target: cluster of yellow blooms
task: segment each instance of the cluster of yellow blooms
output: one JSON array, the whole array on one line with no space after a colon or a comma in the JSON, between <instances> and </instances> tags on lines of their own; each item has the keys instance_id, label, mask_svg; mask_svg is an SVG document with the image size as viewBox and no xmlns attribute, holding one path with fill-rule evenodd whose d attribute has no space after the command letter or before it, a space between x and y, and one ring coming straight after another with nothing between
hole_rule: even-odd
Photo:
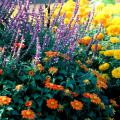
<instances>
[{"instance_id":1,"label":"cluster of yellow blooms","mask_svg":"<svg viewBox=\"0 0 120 120\"><path fill-rule=\"evenodd\" d=\"M112 76L115 78L120 78L120 67L113 69L112 72Z\"/></svg>"},{"instance_id":2,"label":"cluster of yellow blooms","mask_svg":"<svg viewBox=\"0 0 120 120\"><path fill-rule=\"evenodd\" d=\"M105 63L101 65L100 64L99 69L100 71L104 71L108 69L110 65L108 64L110 63Z\"/></svg>"},{"instance_id":3,"label":"cluster of yellow blooms","mask_svg":"<svg viewBox=\"0 0 120 120\"><path fill-rule=\"evenodd\" d=\"M115 58L113 59L120 60L120 49L115 49L117 50L110 50L102 51L101 53L105 56L109 57L113 56Z\"/></svg>"}]
</instances>

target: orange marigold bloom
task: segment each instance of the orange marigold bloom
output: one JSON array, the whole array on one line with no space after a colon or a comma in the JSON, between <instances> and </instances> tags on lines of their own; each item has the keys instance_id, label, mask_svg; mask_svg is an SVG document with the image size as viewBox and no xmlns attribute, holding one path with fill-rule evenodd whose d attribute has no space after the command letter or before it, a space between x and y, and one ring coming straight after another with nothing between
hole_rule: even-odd
<instances>
[{"instance_id":1,"label":"orange marigold bloom","mask_svg":"<svg viewBox=\"0 0 120 120\"><path fill-rule=\"evenodd\" d=\"M31 76L34 76L34 71L32 70L27 73Z\"/></svg>"},{"instance_id":2,"label":"orange marigold bloom","mask_svg":"<svg viewBox=\"0 0 120 120\"><path fill-rule=\"evenodd\" d=\"M82 110L83 106L83 103L77 100L75 100L70 103L73 109L78 110Z\"/></svg>"},{"instance_id":3,"label":"orange marigold bloom","mask_svg":"<svg viewBox=\"0 0 120 120\"><path fill-rule=\"evenodd\" d=\"M58 69L55 67L50 67L49 69L49 73L53 74L57 73Z\"/></svg>"},{"instance_id":4,"label":"orange marigold bloom","mask_svg":"<svg viewBox=\"0 0 120 120\"><path fill-rule=\"evenodd\" d=\"M26 107L31 107L32 105L32 101L27 101L25 104Z\"/></svg>"},{"instance_id":5,"label":"orange marigold bloom","mask_svg":"<svg viewBox=\"0 0 120 120\"><path fill-rule=\"evenodd\" d=\"M89 44L92 39L90 36L86 36L81 39L79 40L78 41L79 44L84 44L86 46Z\"/></svg>"},{"instance_id":6,"label":"orange marigold bloom","mask_svg":"<svg viewBox=\"0 0 120 120\"><path fill-rule=\"evenodd\" d=\"M22 118L29 119L30 120L34 120L35 119L35 115L33 111L29 109L27 110L22 110L21 112Z\"/></svg>"},{"instance_id":7,"label":"orange marigold bloom","mask_svg":"<svg viewBox=\"0 0 120 120\"><path fill-rule=\"evenodd\" d=\"M58 107L58 101L53 98L49 99L47 101L47 107L51 109L57 109Z\"/></svg>"},{"instance_id":8,"label":"orange marigold bloom","mask_svg":"<svg viewBox=\"0 0 120 120\"><path fill-rule=\"evenodd\" d=\"M20 85L16 85L15 89L18 91L24 86L21 84Z\"/></svg>"},{"instance_id":9,"label":"orange marigold bloom","mask_svg":"<svg viewBox=\"0 0 120 120\"><path fill-rule=\"evenodd\" d=\"M52 51L49 51L45 52L46 56L50 58L58 56L60 54L57 52Z\"/></svg>"},{"instance_id":10,"label":"orange marigold bloom","mask_svg":"<svg viewBox=\"0 0 120 120\"><path fill-rule=\"evenodd\" d=\"M104 34L102 33L98 33L100 34L93 36L96 38L94 39L101 40L104 38Z\"/></svg>"},{"instance_id":11,"label":"orange marigold bloom","mask_svg":"<svg viewBox=\"0 0 120 120\"><path fill-rule=\"evenodd\" d=\"M99 44L95 45L94 43L91 48L92 51L95 51L95 49L98 51L102 49L102 46Z\"/></svg>"},{"instance_id":12,"label":"orange marigold bloom","mask_svg":"<svg viewBox=\"0 0 120 120\"><path fill-rule=\"evenodd\" d=\"M11 98L6 96L0 96L0 105L9 105L11 102Z\"/></svg>"}]
</instances>

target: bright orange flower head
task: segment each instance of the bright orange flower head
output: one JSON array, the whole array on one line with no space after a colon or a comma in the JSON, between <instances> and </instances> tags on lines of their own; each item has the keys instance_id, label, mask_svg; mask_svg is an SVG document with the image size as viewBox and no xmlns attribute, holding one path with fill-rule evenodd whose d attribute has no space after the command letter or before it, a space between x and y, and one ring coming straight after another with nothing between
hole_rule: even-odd
<instances>
[{"instance_id":1,"label":"bright orange flower head","mask_svg":"<svg viewBox=\"0 0 120 120\"><path fill-rule=\"evenodd\" d=\"M21 112L22 118L26 119L33 120L35 119L35 115L33 111L29 109L27 110L22 110Z\"/></svg>"},{"instance_id":2,"label":"bright orange flower head","mask_svg":"<svg viewBox=\"0 0 120 120\"><path fill-rule=\"evenodd\" d=\"M104 38L104 34L102 33L98 33L100 34L93 36L96 38L94 39L101 40Z\"/></svg>"},{"instance_id":3,"label":"bright orange flower head","mask_svg":"<svg viewBox=\"0 0 120 120\"><path fill-rule=\"evenodd\" d=\"M92 39L90 36L86 36L82 38L83 39L78 40L78 44L84 44L86 46L89 44Z\"/></svg>"},{"instance_id":4,"label":"bright orange flower head","mask_svg":"<svg viewBox=\"0 0 120 120\"><path fill-rule=\"evenodd\" d=\"M47 101L47 107L51 109L57 109L58 107L58 101L53 98L49 99Z\"/></svg>"},{"instance_id":5,"label":"bright orange flower head","mask_svg":"<svg viewBox=\"0 0 120 120\"><path fill-rule=\"evenodd\" d=\"M99 44L95 45L94 43L91 48L92 51L95 51L95 49L98 51L102 49L102 46Z\"/></svg>"},{"instance_id":6,"label":"bright orange flower head","mask_svg":"<svg viewBox=\"0 0 120 120\"><path fill-rule=\"evenodd\" d=\"M78 110L82 110L83 106L83 103L77 100L75 100L70 103L73 109Z\"/></svg>"},{"instance_id":7,"label":"bright orange flower head","mask_svg":"<svg viewBox=\"0 0 120 120\"><path fill-rule=\"evenodd\" d=\"M27 101L25 104L26 107L31 107L32 105L32 101Z\"/></svg>"},{"instance_id":8,"label":"bright orange flower head","mask_svg":"<svg viewBox=\"0 0 120 120\"><path fill-rule=\"evenodd\" d=\"M58 56L60 54L57 52L52 51L49 51L45 52L46 56L50 58Z\"/></svg>"},{"instance_id":9,"label":"bright orange flower head","mask_svg":"<svg viewBox=\"0 0 120 120\"><path fill-rule=\"evenodd\" d=\"M45 87L52 90L58 90L63 91L64 89L64 87L60 85L54 84L49 82L45 82Z\"/></svg>"},{"instance_id":10,"label":"bright orange flower head","mask_svg":"<svg viewBox=\"0 0 120 120\"><path fill-rule=\"evenodd\" d=\"M11 98L6 96L0 96L0 105L9 105L11 102Z\"/></svg>"},{"instance_id":11,"label":"bright orange flower head","mask_svg":"<svg viewBox=\"0 0 120 120\"><path fill-rule=\"evenodd\" d=\"M57 73L58 69L55 67L50 67L49 69L49 73L53 74Z\"/></svg>"}]
</instances>

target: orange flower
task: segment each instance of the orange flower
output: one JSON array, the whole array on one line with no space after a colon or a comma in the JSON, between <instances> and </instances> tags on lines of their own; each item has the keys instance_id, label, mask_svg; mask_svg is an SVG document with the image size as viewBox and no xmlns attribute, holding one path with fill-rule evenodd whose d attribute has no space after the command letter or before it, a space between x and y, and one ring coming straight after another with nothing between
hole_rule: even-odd
<instances>
[{"instance_id":1,"label":"orange flower","mask_svg":"<svg viewBox=\"0 0 120 120\"><path fill-rule=\"evenodd\" d=\"M84 93L83 96L87 98L90 98L92 103L99 104L101 103L101 99L96 95L98 94L92 93Z\"/></svg>"},{"instance_id":2,"label":"orange flower","mask_svg":"<svg viewBox=\"0 0 120 120\"><path fill-rule=\"evenodd\" d=\"M101 40L104 38L104 34L102 33L98 33L100 34L93 36L96 38L94 39Z\"/></svg>"},{"instance_id":3,"label":"orange flower","mask_svg":"<svg viewBox=\"0 0 120 120\"><path fill-rule=\"evenodd\" d=\"M29 109L27 110L22 110L21 112L22 118L29 119L30 120L34 120L35 119L35 115L33 111Z\"/></svg>"},{"instance_id":4,"label":"orange flower","mask_svg":"<svg viewBox=\"0 0 120 120\"><path fill-rule=\"evenodd\" d=\"M78 40L78 44L84 44L86 46L89 44L92 39L90 38L92 37L86 36L82 38L83 39Z\"/></svg>"},{"instance_id":5,"label":"orange flower","mask_svg":"<svg viewBox=\"0 0 120 120\"><path fill-rule=\"evenodd\" d=\"M41 73L44 69L45 68L41 65L43 64L37 64L37 66Z\"/></svg>"},{"instance_id":6,"label":"orange flower","mask_svg":"<svg viewBox=\"0 0 120 120\"><path fill-rule=\"evenodd\" d=\"M101 99L95 94L93 94L95 93L91 94L90 98L92 103L99 104L101 103Z\"/></svg>"},{"instance_id":7,"label":"orange flower","mask_svg":"<svg viewBox=\"0 0 120 120\"><path fill-rule=\"evenodd\" d=\"M60 90L60 91L64 90L64 87L60 85L58 85L48 82L46 82L45 85L46 88L54 90Z\"/></svg>"},{"instance_id":8,"label":"orange flower","mask_svg":"<svg viewBox=\"0 0 120 120\"><path fill-rule=\"evenodd\" d=\"M54 74L59 70L55 67L50 67L49 69L49 73Z\"/></svg>"},{"instance_id":9,"label":"orange flower","mask_svg":"<svg viewBox=\"0 0 120 120\"><path fill-rule=\"evenodd\" d=\"M21 85L18 85L14 88L18 91L23 87L22 83Z\"/></svg>"},{"instance_id":10,"label":"orange flower","mask_svg":"<svg viewBox=\"0 0 120 120\"><path fill-rule=\"evenodd\" d=\"M57 52L52 51L49 51L45 52L46 56L50 58L58 56L60 54Z\"/></svg>"},{"instance_id":11,"label":"orange flower","mask_svg":"<svg viewBox=\"0 0 120 120\"><path fill-rule=\"evenodd\" d=\"M102 88L107 89L107 87L108 87L106 82L99 79L97 81L97 86L98 88Z\"/></svg>"},{"instance_id":12,"label":"orange flower","mask_svg":"<svg viewBox=\"0 0 120 120\"><path fill-rule=\"evenodd\" d=\"M49 99L47 101L47 107L51 109L57 109L58 107L58 101L53 98Z\"/></svg>"},{"instance_id":13,"label":"orange flower","mask_svg":"<svg viewBox=\"0 0 120 120\"><path fill-rule=\"evenodd\" d=\"M102 49L102 46L99 44L95 45L94 43L91 48L92 51L95 51L95 49L98 51Z\"/></svg>"},{"instance_id":14,"label":"orange flower","mask_svg":"<svg viewBox=\"0 0 120 120\"><path fill-rule=\"evenodd\" d=\"M31 76L34 76L34 71L32 70L27 73Z\"/></svg>"},{"instance_id":15,"label":"orange flower","mask_svg":"<svg viewBox=\"0 0 120 120\"><path fill-rule=\"evenodd\" d=\"M106 79L97 72L98 71L92 70L92 73L98 78L97 82L97 86L98 88L102 88L107 89L107 84Z\"/></svg>"},{"instance_id":16,"label":"orange flower","mask_svg":"<svg viewBox=\"0 0 120 120\"><path fill-rule=\"evenodd\" d=\"M91 94L92 93L86 93L88 92L84 93L83 92L83 96L86 98L90 98Z\"/></svg>"},{"instance_id":17,"label":"orange flower","mask_svg":"<svg viewBox=\"0 0 120 120\"><path fill-rule=\"evenodd\" d=\"M77 100L75 100L70 103L73 108L73 109L78 110L82 110L83 106L83 103Z\"/></svg>"},{"instance_id":18,"label":"orange flower","mask_svg":"<svg viewBox=\"0 0 120 120\"><path fill-rule=\"evenodd\" d=\"M11 102L11 98L6 96L0 96L0 105L9 105Z\"/></svg>"},{"instance_id":19,"label":"orange flower","mask_svg":"<svg viewBox=\"0 0 120 120\"><path fill-rule=\"evenodd\" d=\"M25 104L26 107L31 107L32 105L32 101L27 101Z\"/></svg>"},{"instance_id":20,"label":"orange flower","mask_svg":"<svg viewBox=\"0 0 120 120\"><path fill-rule=\"evenodd\" d=\"M44 83L49 83L51 79L49 76L46 76L46 81L45 79Z\"/></svg>"}]
</instances>

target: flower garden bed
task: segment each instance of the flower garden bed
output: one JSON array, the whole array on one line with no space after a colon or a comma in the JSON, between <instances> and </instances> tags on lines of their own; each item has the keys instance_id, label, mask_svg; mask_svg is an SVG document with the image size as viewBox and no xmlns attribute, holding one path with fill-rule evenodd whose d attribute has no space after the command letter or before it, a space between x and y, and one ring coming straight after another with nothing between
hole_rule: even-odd
<instances>
[{"instance_id":1,"label":"flower garden bed","mask_svg":"<svg viewBox=\"0 0 120 120\"><path fill-rule=\"evenodd\" d=\"M120 113L120 97L120 56L120 4L108 5L101 3L97 5L91 3L87 0L83 0L75 2L71 0L66 1L68 2L55 3L51 5L49 4L45 7L42 5L34 6L30 7L30 1L27 0L23 3L18 0L18 5L12 3L8 0L6 0L0 3L0 120L22 120L24 119L35 120L106 120L117 119Z\"/></svg>"}]
</instances>

